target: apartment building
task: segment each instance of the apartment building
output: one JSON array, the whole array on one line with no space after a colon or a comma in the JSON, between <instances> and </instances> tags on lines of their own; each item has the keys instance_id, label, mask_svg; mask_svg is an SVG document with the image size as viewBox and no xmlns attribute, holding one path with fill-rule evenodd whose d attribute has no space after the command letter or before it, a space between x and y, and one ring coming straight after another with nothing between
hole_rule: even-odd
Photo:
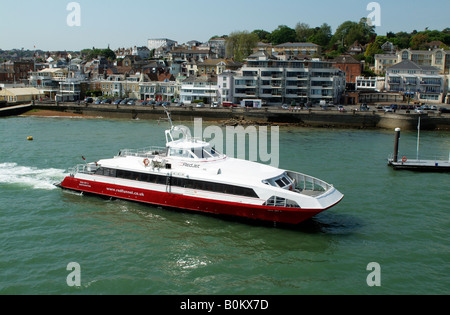
<instances>
[{"instance_id":1,"label":"apartment building","mask_svg":"<svg viewBox=\"0 0 450 315\"><path fill-rule=\"evenodd\" d=\"M409 60L405 60L397 64L388 68L386 73L385 82L386 90L392 92L400 92L422 102L439 103L444 102L446 92L446 77L439 74L439 69L435 67L425 65L421 65Z\"/></svg>"},{"instance_id":2,"label":"apartment building","mask_svg":"<svg viewBox=\"0 0 450 315\"><path fill-rule=\"evenodd\" d=\"M438 69L440 74L450 74L450 50L445 50L441 48L437 48L428 50L412 50L408 48L400 50L393 54L375 54L375 72L379 74L386 72L387 68L391 66L406 60L409 60L421 66L430 66L434 67Z\"/></svg>"},{"instance_id":3,"label":"apartment building","mask_svg":"<svg viewBox=\"0 0 450 315\"><path fill-rule=\"evenodd\" d=\"M261 99L268 105L320 103L322 101L329 103L338 103L345 88L346 81L344 72L339 69L334 67L333 63L319 60L297 60L293 59L287 60L280 60L268 55L265 51L260 51L250 56L249 57L245 66L241 68L240 75L234 76L234 90L233 92L234 102L238 103L244 99Z\"/></svg>"},{"instance_id":4,"label":"apartment building","mask_svg":"<svg viewBox=\"0 0 450 315\"><path fill-rule=\"evenodd\" d=\"M321 53L321 48L319 45L312 43L293 43L287 42L289 43L285 43L277 45L272 48L273 53L276 54L283 54L288 56L309 55L309 56L318 55Z\"/></svg>"}]
</instances>

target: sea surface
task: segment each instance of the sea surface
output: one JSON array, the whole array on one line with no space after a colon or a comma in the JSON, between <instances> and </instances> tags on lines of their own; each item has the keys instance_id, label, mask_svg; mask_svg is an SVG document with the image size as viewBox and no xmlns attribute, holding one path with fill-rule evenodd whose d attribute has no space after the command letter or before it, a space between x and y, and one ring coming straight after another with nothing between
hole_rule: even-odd
<instances>
[{"instance_id":1,"label":"sea surface","mask_svg":"<svg viewBox=\"0 0 450 315\"><path fill-rule=\"evenodd\" d=\"M135 203L117 200L113 201L64 191L54 186L66 176L70 167L84 163L82 156L91 161L112 157L121 149L165 145L164 131L168 125L166 121L29 117L0 118L0 294L38 295L63 294L229 295L309 295L360 294L365 295L388 294L450 294L450 194L450 174L395 171L387 166L387 158L394 148L394 130L321 129L281 127L279 137L279 167L305 173L329 182L346 196L340 204L295 227L255 223L151 207ZM420 137L420 154L449 157L450 132L422 131ZM400 145L401 155L416 157L417 132L402 132ZM69 286L73 269L66 267L73 262L78 263L79 286ZM373 261L379 268L371 268ZM35 141L26 141L30 135Z\"/></svg>"}]
</instances>

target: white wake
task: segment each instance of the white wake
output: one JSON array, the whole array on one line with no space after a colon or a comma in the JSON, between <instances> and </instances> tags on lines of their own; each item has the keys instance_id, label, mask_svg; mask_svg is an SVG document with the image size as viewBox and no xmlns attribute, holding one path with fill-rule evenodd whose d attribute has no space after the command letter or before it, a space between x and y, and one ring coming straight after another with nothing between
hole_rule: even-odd
<instances>
[{"instance_id":1,"label":"white wake","mask_svg":"<svg viewBox=\"0 0 450 315\"><path fill-rule=\"evenodd\" d=\"M54 184L62 181L67 174L65 174L65 170L51 168L47 169L40 169L33 167L21 166L16 163L0 163L0 184L15 184L36 189L52 190L57 188Z\"/></svg>"}]
</instances>

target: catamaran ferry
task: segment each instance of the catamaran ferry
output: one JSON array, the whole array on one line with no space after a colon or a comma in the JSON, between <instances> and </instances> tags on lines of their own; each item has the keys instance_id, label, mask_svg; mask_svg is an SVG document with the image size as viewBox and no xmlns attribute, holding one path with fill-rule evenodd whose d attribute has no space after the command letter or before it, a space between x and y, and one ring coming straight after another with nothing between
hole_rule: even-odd
<instances>
[{"instance_id":1,"label":"catamaran ferry","mask_svg":"<svg viewBox=\"0 0 450 315\"><path fill-rule=\"evenodd\" d=\"M232 158L218 152L207 142L193 138L185 132L180 139L174 139L173 134L180 127L174 127L167 112L171 128L165 132L166 144L164 148L152 147L139 150L121 150L114 158L100 160L96 162L79 165L69 170L70 174L58 185L62 188L79 192L133 201L166 208L179 209L259 220L293 224L297 224L318 214L342 201L343 195L331 185L321 180L304 174L250 161Z\"/></svg>"}]
</instances>

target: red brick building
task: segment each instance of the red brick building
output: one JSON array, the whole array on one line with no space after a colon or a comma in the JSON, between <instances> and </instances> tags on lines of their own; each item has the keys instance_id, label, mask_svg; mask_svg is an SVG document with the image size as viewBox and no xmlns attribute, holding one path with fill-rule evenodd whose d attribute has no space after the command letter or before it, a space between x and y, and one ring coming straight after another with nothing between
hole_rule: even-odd
<instances>
[{"instance_id":1,"label":"red brick building","mask_svg":"<svg viewBox=\"0 0 450 315\"><path fill-rule=\"evenodd\" d=\"M349 83L354 84L356 83L356 77L361 76L363 69L363 64L359 61L349 55L342 55L334 59L333 64L336 68L338 68L344 72L346 73L346 83L349 84Z\"/></svg>"}]
</instances>

